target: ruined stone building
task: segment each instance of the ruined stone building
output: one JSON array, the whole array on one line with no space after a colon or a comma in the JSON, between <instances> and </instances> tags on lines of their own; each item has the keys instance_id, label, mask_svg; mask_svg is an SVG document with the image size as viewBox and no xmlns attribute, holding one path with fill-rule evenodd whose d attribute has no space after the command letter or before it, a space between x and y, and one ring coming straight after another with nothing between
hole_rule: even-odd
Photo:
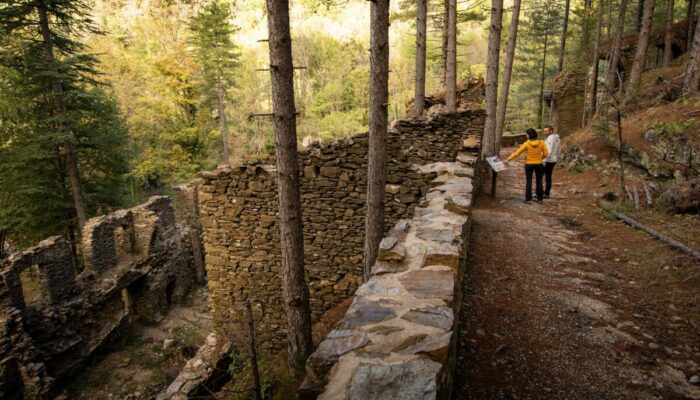
<instances>
[{"instance_id":1,"label":"ruined stone building","mask_svg":"<svg viewBox=\"0 0 700 400\"><path fill-rule=\"evenodd\" d=\"M156 322L163 318L170 305L181 301L196 281L203 279L202 263L196 259L201 255L198 229L178 223L169 197L152 197L146 204L90 219L82 230L82 259L75 260L70 244L62 237L52 237L27 250L13 254L2 263L0 289L0 399L37 399L52 398L58 382L75 373L97 352L108 347L126 334L134 321ZM22 287L30 281L23 279L28 273L35 275L36 288ZM78 264L84 267L78 274Z\"/></svg>"}]
</instances>

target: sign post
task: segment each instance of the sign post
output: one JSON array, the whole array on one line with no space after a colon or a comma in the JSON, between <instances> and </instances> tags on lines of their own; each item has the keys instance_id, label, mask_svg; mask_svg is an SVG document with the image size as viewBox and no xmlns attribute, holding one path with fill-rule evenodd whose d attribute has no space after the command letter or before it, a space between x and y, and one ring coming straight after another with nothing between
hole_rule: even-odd
<instances>
[{"instance_id":1,"label":"sign post","mask_svg":"<svg viewBox=\"0 0 700 400\"><path fill-rule=\"evenodd\" d=\"M492 173L491 186L491 195L494 199L496 197L496 193L497 173L508 168L497 154L496 156L486 157L486 162L490 165Z\"/></svg>"}]
</instances>

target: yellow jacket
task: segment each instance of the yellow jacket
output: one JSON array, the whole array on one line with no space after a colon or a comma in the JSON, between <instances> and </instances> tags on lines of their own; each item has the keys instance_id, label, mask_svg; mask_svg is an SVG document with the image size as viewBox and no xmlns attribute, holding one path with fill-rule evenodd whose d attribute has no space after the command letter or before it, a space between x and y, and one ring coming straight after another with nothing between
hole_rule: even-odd
<instances>
[{"instance_id":1,"label":"yellow jacket","mask_svg":"<svg viewBox=\"0 0 700 400\"><path fill-rule=\"evenodd\" d=\"M518 156L526 150L526 164L542 164L544 158L548 156L549 152L544 141L540 140L528 140L520 146L520 148L513 153L507 160L510 161Z\"/></svg>"}]
</instances>

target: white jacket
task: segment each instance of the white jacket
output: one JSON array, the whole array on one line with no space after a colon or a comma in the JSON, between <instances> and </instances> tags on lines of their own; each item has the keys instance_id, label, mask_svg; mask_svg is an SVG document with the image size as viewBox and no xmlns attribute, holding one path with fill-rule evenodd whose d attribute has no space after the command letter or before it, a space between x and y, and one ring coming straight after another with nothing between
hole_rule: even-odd
<instances>
[{"instance_id":1,"label":"white jacket","mask_svg":"<svg viewBox=\"0 0 700 400\"><path fill-rule=\"evenodd\" d=\"M555 163L558 161L560 149L560 138L558 134L552 133L545 139L545 143L549 152L548 157L544 158L543 162L547 163Z\"/></svg>"}]
</instances>

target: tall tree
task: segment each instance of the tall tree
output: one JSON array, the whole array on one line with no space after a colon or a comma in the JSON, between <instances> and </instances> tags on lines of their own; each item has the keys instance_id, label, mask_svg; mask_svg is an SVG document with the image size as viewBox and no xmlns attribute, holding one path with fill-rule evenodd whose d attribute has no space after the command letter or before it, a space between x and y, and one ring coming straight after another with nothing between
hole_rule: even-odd
<instances>
[{"instance_id":1,"label":"tall tree","mask_svg":"<svg viewBox=\"0 0 700 400\"><path fill-rule=\"evenodd\" d=\"M500 151L504 126L512 73L512 69L515 52L518 27L520 15L521 0L514 0L511 18L511 22L508 39L501 91L497 106L497 112L495 128L495 144L496 154Z\"/></svg>"},{"instance_id":2,"label":"tall tree","mask_svg":"<svg viewBox=\"0 0 700 400\"><path fill-rule=\"evenodd\" d=\"M569 16L570 6L570 0L565 0L565 7L560 44L559 55L557 65L557 76L563 69L564 61L566 46L567 35L568 29Z\"/></svg>"},{"instance_id":3,"label":"tall tree","mask_svg":"<svg viewBox=\"0 0 700 400\"><path fill-rule=\"evenodd\" d=\"M603 9L605 4L605 0L600 0L598 5L596 27L596 34L591 65L591 73L589 86L588 101L588 105L584 112L584 124L595 114L597 107L598 79L599 73L599 64L600 58L599 54L600 50L600 45L602 37L602 29Z\"/></svg>"},{"instance_id":4,"label":"tall tree","mask_svg":"<svg viewBox=\"0 0 700 400\"><path fill-rule=\"evenodd\" d=\"M10 71L14 71L24 87L24 94L31 96L30 107L36 107L34 117L29 119L35 127L41 124L46 141L41 143L50 147L44 150L53 152L58 148L54 161L59 163L63 181L72 203L71 216L62 215L64 224L82 226L90 213L86 199L86 193L93 199L96 193L82 181L92 174L91 170L81 173L80 165L92 164L92 160L80 160L81 149L90 146L94 149L105 150L90 143L96 132L83 129L95 129L96 125L86 125L86 121L117 111L106 104L104 93L96 89L96 58L86 52L84 44L74 39L82 35L98 33L91 21L87 2L79 0L19 0L0 4L0 31L5 35L12 36L12 43L4 49L0 62ZM123 178L122 174L115 173L115 177ZM91 204L93 211L99 204ZM53 195L60 197L58 189ZM111 118L119 120L115 113ZM64 222L74 220L76 224ZM124 132L118 131L115 136Z\"/></svg>"},{"instance_id":5,"label":"tall tree","mask_svg":"<svg viewBox=\"0 0 700 400\"><path fill-rule=\"evenodd\" d=\"M605 82L607 90L604 92L607 100L607 94L615 89L622 82L618 82L618 67L620 55L622 39L624 32L625 20L628 0L621 0L620 3L617 23L615 36L610 53L610 58L608 66L607 76Z\"/></svg>"},{"instance_id":6,"label":"tall tree","mask_svg":"<svg viewBox=\"0 0 700 400\"><path fill-rule=\"evenodd\" d=\"M547 53L548 49L550 32L549 27L544 27L544 36L542 58L540 72L540 84L539 93L538 110L537 114L538 122L537 126L542 126L544 122L544 92L546 76L546 69Z\"/></svg>"},{"instance_id":7,"label":"tall tree","mask_svg":"<svg viewBox=\"0 0 700 400\"><path fill-rule=\"evenodd\" d=\"M675 0L667 0L666 7L665 33L664 38L664 42L663 67L669 67L673 58L673 53L672 49L674 32L673 31L674 2Z\"/></svg>"},{"instance_id":8,"label":"tall tree","mask_svg":"<svg viewBox=\"0 0 700 400\"><path fill-rule=\"evenodd\" d=\"M427 19L427 0L417 0L416 27L416 49L415 72L415 87L414 110L414 117L420 117L424 111L425 97L426 58L426 41Z\"/></svg>"},{"instance_id":9,"label":"tall tree","mask_svg":"<svg viewBox=\"0 0 700 400\"><path fill-rule=\"evenodd\" d=\"M496 147L496 128L498 73L499 65L503 4L503 0L491 0L491 15L489 31L488 51L485 94L487 116L485 123L482 144L482 154L486 156L496 155L498 150Z\"/></svg>"},{"instance_id":10,"label":"tall tree","mask_svg":"<svg viewBox=\"0 0 700 400\"><path fill-rule=\"evenodd\" d=\"M442 36L441 37L442 41L441 50L441 59L440 82L440 88L444 90L447 85L448 43L449 31L449 24L448 22L450 10L451 0L443 0Z\"/></svg>"},{"instance_id":11,"label":"tall tree","mask_svg":"<svg viewBox=\"0 0 700 400\"><path fill-rule=\"evenodd\" d=\"M446 92L445 99L448 112L456 112L456 58L457 16L457 0L449 0L448 17L447 21L448 31L447 57L446 80Z\"/></svg>"},{"instance_id":12,"label":"tall tree","mask_svg":"<svg viewBox=\"0 0 700 400\"><path fill-rule=\"evenodd\" d=\"M229 149L229 132L227 120L227 103L229 99L228 90L235 85L234 72L238 64L238 53L231 39L235 29L230 25L231 14L227 5L218 0L208 4L191 20L190 27L194 37L193 44L195 57L199 65L201 80L200 89L203 94L204 105L209 106L214 102L219 121L219 127L222 143L224 164L229 164L231 153Z\"/></svg>"},{"instance_id":13,"label":"tall tree","mask_svg":"<svg viewBox=\"0 0 700 400\"><path fill-rule=\"evenodd\" d=\"M686 13L687 27L687 35L686 39L687 43L687 51L691 51L694 40L694 17L696 4L696 0L687 0L687 9Z\"/></svg>"},{"instance_id":14,"label":"tall tree","mask_svg":"<svg viewBox=\"0 0 700 400\"><path fill-rule=\"evenodd\" d=\"M311 318L308 288L305 281L303 233L300 190L299 167L297 154L296 115L293 81L292 42L290 32L289 5L288 0L267 0L271 84L272 88L273 126L276 145L275 150L278 187L280 234L283 274L282 278L288 329L288 360L290 367L294 367L307 358L313 348L311 332Z\"/></svg>"},{"instance_id":15,"label":"tall tree","mask_svg":"<svg viewBox=\"0 0 700 400\"><path fill-rule=\"evenodd\" d=\"M644 3L643 21L637 45L637 48L635 56L629 75L627 83L627 89L626 98L629 99L637 93L640 82L642 72L645 66L647 50L650 38L654 10L655 0L645 0Z\"/></svg>"},{"instance_id":16,"label":"tall tree","mask_svg":"<svg viewBox=\"0 0 700 400\"><path fill-rule=\"evenodd\" d=\"M700 84L700 19L699 19L695 30L693 44L688 59L684 80L683 93L688 94L694 93L698 91Z\"/></svg>"},{"instance_id":17,"label":"tall tree","mask_svg":"<svg viewBox=\"0 0 700 400\"><path fill-rule=\"evenodd\" d=\"M370 53L370 97L369 120L369 144L367 186L367 203L365 229L364 258L364 279L369 280L371 268L377 257L378 247L384 232L384 216L386 173L386 140L388 124L388 92L389 48L389 0L376 0L371 2Z\"/></svg>"}]
</instances>

